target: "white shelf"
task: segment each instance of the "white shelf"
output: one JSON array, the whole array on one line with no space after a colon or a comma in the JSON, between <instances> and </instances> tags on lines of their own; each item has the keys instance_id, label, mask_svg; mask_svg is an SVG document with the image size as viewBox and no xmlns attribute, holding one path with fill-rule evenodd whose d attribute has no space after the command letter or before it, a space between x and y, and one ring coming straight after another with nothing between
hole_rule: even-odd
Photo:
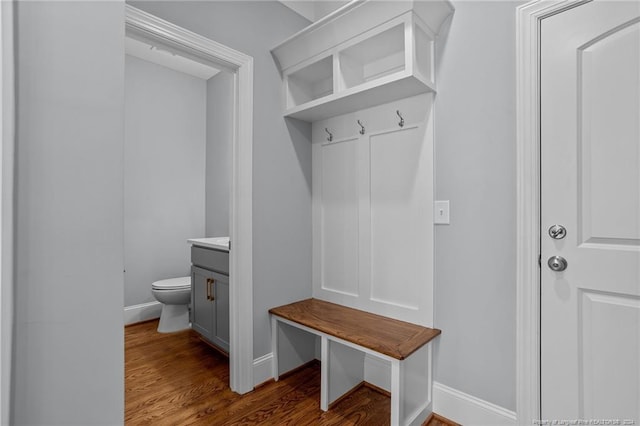
<instances>
[{"instance_id":1,"label":"white shelf","mask_svg":"<svg viewBox=\"0 0 640 426\"><path fill-rule=\"evenodd\" d=\"M422 93L435 91L430 85L420 80L415 76L402 72L384 78L379 81L373 81L342 92L338 93L286 110L284 116L299 119L312 122L385 103Z\"/></svg>"},{"instance_id":2,"label":"white shelf","mask_svg":"<svg viewBox=\"0 0 640 426\"><path fill-rule=\"evenodd\" d=\"M333 66L332 55L319 61L313 63L297 71L288 74L285 80L286 81L287 107L295 107L325 96L333 94Z\"/></svg>"},{"instance_id":3,"label":"white shelf","mask_svg":"<svg viewBox=\"0 0 640 426\"><path fill-rule=\"evenodd\" d=\"M400 23L391 28L340 51L337 55L339 59L339 90L345 90L376 79L405 70L404 24Z\"/></svg>"},{"instance_id":4,"label":"white shelf","mask_svg":"<svg viewBox=\"0 0 640 426\"><path fill-rule=\"evenodd\" d=\"M290 38L272 50L282 70L284 91L284 115L308 121L315 121L426 92L435 91L433 63L434 41L442 23L454 10L448 0L381 2L373 0L356 0Z\"/></svg>"}]
</instances>

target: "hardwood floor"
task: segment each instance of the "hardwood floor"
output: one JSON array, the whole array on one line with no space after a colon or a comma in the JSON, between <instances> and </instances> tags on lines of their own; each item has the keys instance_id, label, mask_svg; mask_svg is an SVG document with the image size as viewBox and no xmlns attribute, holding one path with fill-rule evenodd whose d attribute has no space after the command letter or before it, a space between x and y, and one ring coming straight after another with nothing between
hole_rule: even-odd
<instances>
[{"instance_id":1,"label":"hardwood floor","mask_svg":"<svg viewBox=\"0 0 640 426\"><path fill-rule=\"evenodd\" d=\"M125 327L125 425L358 425L389 425L390 401L389 397L368 387L362 387L325 412L319 409L320 374L319 363L307 366L277 382L270 382L245 395L234 394L228 387L229 376L228 359L199 339L196 333L190 330L171 334L156 333L157 320ZM427 424L431 426L456 425L435 415Z\"/></svg>"}]
</instances>

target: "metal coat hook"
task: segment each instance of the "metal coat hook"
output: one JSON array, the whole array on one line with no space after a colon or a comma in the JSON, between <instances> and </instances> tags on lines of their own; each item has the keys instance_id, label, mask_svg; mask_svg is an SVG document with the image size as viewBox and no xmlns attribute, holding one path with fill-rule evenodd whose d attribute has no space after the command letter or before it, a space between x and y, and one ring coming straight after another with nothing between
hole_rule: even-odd
<instances>
[{"instance_id":1,"label":"metal coat hook","mask_svg":"<svg viewBox=\"0 0 640 426\"><path fill-rule=\"evenodd\" d=\"M325 132L328 134L327 141L331 142L333 140L333 136L331 132L326 128L325 127Z\"/></svg>"},{"instance_id":2,"label":"metal coat hook","mask_svg":"<svg viewBox=\"0 0 640 426\"><path fill-rule=\"evenodd\" d=\"M399 109L398 111L397 109L396 113L400 119L399 123L397 124L401 127L405 126L404 125L404 119L400 113Z\"/></svg>"},{"instance_id":3,"label":"metal coat hook","mask_svg":"<svg viewBox=\"0 0 640 426\"><path fill-rule=\"evenodd\" d=\"M361 130L358 132L362 135L366 134L365 133L365 128L360 121L361 120L357 120L357 124L361 127Z\"/></svg>"}]
</instances>

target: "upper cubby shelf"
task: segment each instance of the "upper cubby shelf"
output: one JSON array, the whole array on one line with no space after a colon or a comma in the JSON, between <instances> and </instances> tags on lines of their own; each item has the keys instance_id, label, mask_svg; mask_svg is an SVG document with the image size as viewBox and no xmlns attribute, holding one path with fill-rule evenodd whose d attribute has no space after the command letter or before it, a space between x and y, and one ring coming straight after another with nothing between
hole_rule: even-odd
<instances>
[{"instance_id":1,"label":"upper cubby shelf","mask_svg":"<svg viewBox=\"0 0 640 426\"><path fill-rule=\"evenodd\" d=\"M426 92L435 91L434 74L434 42L442 24L453 11L453 7L448 0L380 1L372 0L355 0L294 35L273 49L272 53L277 60L282 73L285 96L284 115L311 122Z\"/></svg>"}]
</instances>

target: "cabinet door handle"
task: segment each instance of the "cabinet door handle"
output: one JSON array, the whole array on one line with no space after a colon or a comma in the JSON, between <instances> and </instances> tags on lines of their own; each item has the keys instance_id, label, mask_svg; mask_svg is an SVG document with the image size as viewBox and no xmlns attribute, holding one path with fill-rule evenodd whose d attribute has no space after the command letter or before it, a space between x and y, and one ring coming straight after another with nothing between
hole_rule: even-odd
<instances>
[{"instance_id":1,"label":"cabinet door handle","mask_svg":"<svg viewBox=\"0 0 640 426\"><path fill-rule=\"evenodd\" d=\"M211 285L211 279L209 278L206 279L206 284L207 300L211 300L211 288L210 283Z\"/></svg>"},{"instance_id":2,"label":"cabinet door handle","mask_svg":"<svg viewBox=\"0 0 640 426\"><path fill-rule=\"evenodd\" d=\"M211 283L210 298L211 301L214 301L215 299L215 284L216 280L214 279L210 279Z\"/></svg>"}]
</instances>

